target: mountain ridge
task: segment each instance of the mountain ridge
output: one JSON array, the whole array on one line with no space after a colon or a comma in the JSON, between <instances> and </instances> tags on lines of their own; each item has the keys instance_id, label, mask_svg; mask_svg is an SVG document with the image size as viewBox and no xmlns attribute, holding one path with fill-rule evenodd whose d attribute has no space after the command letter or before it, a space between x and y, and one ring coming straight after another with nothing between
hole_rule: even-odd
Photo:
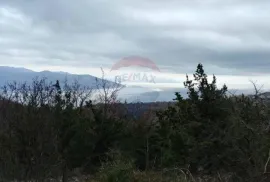
<instances>
[{"instance_id":1,"label":"mountain ridge","mask_svg":"<svg viewBox=\"0 0 270 182\"><path fill-rule=\"evenodd\" d=\"M59 82L65 82L63 81L67 80L69 84L75 81L78 81L81 85L93 88L96 84L101 82L102 80L103 79L90 75L85 75L87 74L81 75L77 74L73 74L66 72L61 72L63 71L57 72L47 70L41 71L34 71L26 68L20 67L0 66L0 86L4 86L8 83L16 81L16 82L21 83L30 83L36 78L40 79L45 78L49 81L54 82L57 80L61 81ZM108 87L112 86L112 84L116 84L115 83L111 81L105 80L106 84L107 83Z\"/></svg>"}]
</instances>

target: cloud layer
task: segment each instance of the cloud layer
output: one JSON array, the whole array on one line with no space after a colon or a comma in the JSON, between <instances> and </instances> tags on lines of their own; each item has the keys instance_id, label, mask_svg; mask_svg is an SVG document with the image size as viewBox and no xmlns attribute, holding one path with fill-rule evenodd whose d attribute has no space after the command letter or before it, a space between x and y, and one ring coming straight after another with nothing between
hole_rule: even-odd
<instances>
[{"instance_id":1,"label":"cloud layer","mask_svg":"<svg viewBox=\"0 0 270 182\"><path fill-rule=\"evenodd\" d=\"M193 72L198 62L203 63L210 74L235 75L250 75L258 73L270 74L270 21L270 1L266 0L211 0L202 1L198 0L170 0L166 1L158 0L83 0L79 1L69 0L0 0L0 65L17 65L39 69L44 68L67 68L74 71L84 69L84 73L93 68L109 68L121 58L132 55L139 55L153 60L163 72L180 73L189 73Z\"/></svg>"}]
</instances>

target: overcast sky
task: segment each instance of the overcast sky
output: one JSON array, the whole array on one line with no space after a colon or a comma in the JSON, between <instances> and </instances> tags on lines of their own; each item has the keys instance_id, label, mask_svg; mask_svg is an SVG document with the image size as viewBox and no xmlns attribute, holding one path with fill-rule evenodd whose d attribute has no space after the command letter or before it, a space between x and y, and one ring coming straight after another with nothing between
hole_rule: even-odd
<instances>
[{"instance_id":1,"label":"overcast sky","mask_svg":"<svg viewBox=\"0 0 270 182\"><path fill-rule=\"evenodd\" d=\"M97 76L100 72L100 67L106 70L123 57L134 55L146 57L154 61L161 71L175 81L178 74L191 73L196 69L196 65L201 61L209 74L221 75L220 79L226 83L230 81L237 87L243 83L247 84L249 79L256 74L263 74L261 84L267 84L270 73L270 0L264 0L143 0L0 0L0 65L21 66L36 70L49 70L66 71L74 73L84 73ZM182 76L181 80L186 79Z\"/></svg>"}]
</instances>

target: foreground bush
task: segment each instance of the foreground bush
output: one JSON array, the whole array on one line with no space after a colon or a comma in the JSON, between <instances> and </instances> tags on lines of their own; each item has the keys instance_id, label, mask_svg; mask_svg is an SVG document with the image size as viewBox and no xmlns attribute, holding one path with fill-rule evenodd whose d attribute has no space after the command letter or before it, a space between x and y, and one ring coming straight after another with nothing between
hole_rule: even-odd
<instances>
[{"instance_id":1,"label":"foreground bush","mask_svg":"<svg viewBox=\"0 0 270 182\"><path fill-rule=\"evenodd\" d=\"M108 156L111 158L110 161L104 162L101 167L99 173L99 181L102 182L129 182L134 181L133 170L135 169L132 160L128 160L122 157L121 153L118 152L120 151L111 151L110 155Z\"/></svg>"}]
</instances>

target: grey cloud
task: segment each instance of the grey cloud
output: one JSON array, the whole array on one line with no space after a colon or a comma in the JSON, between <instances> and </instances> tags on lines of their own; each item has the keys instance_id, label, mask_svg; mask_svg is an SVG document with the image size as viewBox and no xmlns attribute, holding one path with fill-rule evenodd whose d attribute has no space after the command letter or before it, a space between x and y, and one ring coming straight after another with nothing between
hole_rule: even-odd
<instances>
[{"instance_id":1,"label":"grey cloud","mask_svg":"<svg viewBox=\"0 0 270 182\"><path fill-rule=\"evenodd\" d=\"M270 26L269 22L270 16L269 10L270 2L266 0L234 0L224 1L220 0L210 1L191 1L185 0L181 1L141 0L134 1L118 0L113 1L105 0L84 0L80 1L68 0L0 0L0 62L11 62L22 61L26 64L46 65L59 65L85 67L89 66L108 67L123 57L131 55L138 55L150 58L162 69L173 72L185 73L194 71L196 64L201 62L210 68L209 71L218 74L248 74L252 72L262 72L269 73L268 65L270 65Z\"/></svg>"}]
</instances>

